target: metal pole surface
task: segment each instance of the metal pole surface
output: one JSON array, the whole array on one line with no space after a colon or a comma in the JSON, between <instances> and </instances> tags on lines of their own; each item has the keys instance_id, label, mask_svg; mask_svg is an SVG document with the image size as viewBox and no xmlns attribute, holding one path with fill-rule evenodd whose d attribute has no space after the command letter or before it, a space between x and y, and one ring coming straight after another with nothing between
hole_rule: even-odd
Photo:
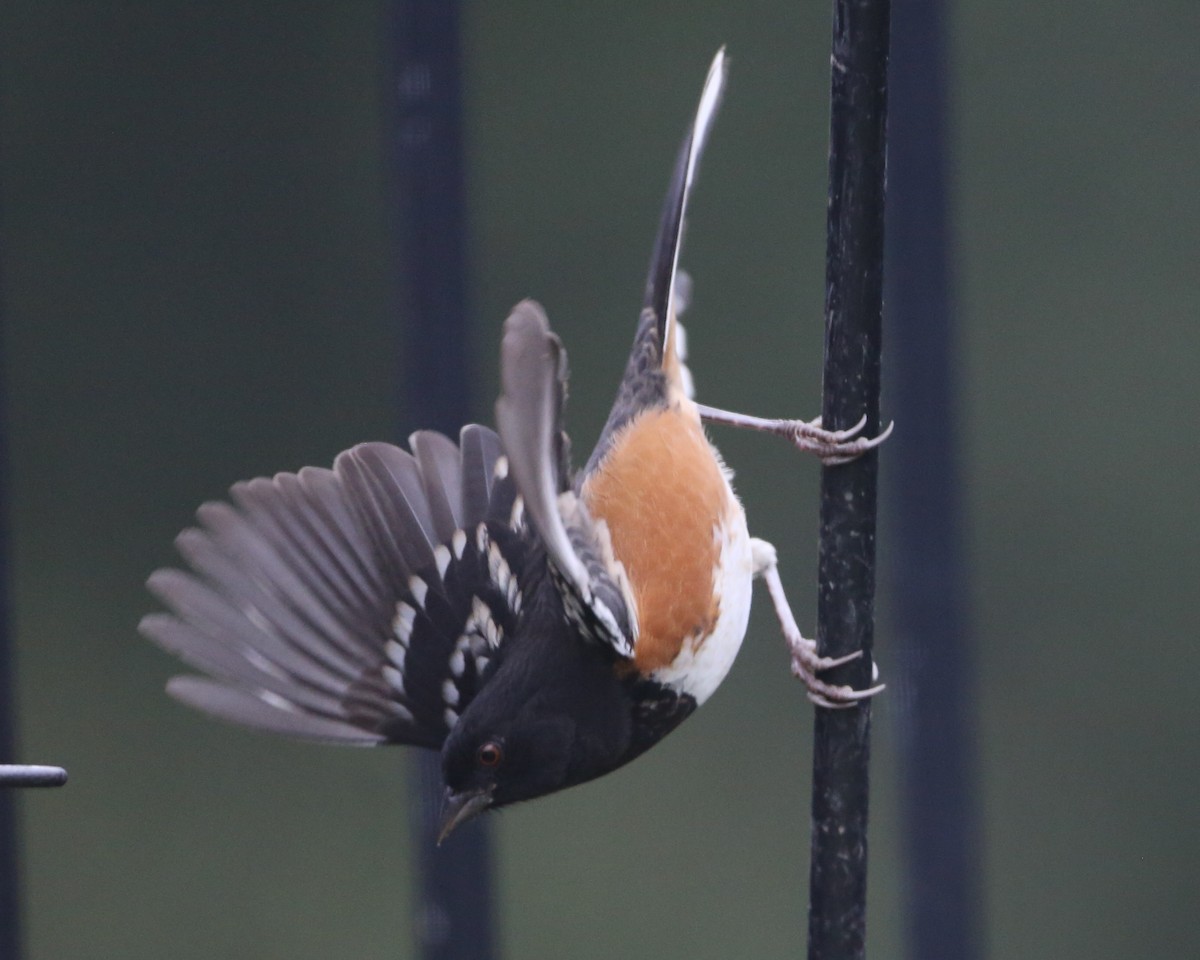
<instances>
[{"instance_id":1,"label":"metal pole surface","mask_svg":"<svg viewBox=\"0 0 1200 960\"><path fill-rule=\"evenodd\" d=\"M822 414L826 428L850 427L866 414L865 435L879 431L879 414L889 18L889 0L835 0L831 65L831 118L826 286L826 330ZM865 957L869 738L871 709L869 701L844 710L817 709L814 732L812 823L808 957L812 960L848 960ZM821 655L837 656L861 649L862 658L828 673L830 681L860 687L871 685L874 612L877 453L873 451L848 464L821 470L818 620L818 642Z\"/></svg>"}]
</instances>

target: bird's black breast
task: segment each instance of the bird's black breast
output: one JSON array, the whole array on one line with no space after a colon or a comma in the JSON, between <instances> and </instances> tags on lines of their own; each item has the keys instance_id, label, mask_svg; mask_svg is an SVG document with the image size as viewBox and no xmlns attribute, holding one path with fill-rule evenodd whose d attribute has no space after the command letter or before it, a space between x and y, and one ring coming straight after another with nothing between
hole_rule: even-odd
<instances>
[{"instance_id":1,"label":"bird's black breast","mask_svg":"<svg viewBox=\"0 0 1200 960\"><path fill-rule=\"evenodd\" d=\"M627 763L643 753L678 727L697 708L697 702L693 697L652 680L637 676L626 681L626 690L632 702L632 731L629 744L622 762Z\"/></svg>"}]
</instances>

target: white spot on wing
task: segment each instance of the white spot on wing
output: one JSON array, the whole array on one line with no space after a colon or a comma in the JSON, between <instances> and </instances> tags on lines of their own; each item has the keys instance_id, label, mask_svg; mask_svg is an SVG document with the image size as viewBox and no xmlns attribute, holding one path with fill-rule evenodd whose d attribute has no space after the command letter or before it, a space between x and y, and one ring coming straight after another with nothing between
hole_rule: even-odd
<instances>
[{"instance_id":1,"label":"white spot on wing","mask_svg":"<svg viewBox=\"0 0 1200 960\"><path fill-rule=\"evenodd\" d=\"M459 691L453 680L447 679L442 686L442 697L444 702L450 706L455 707L459 704Z\"/></svg>"},{"instance_id":2,"label":"white spot on wing","mask_svg":"<svg viewBox=\"0 0 1200 960\"><path fill-rule=\"evenodd\" d=\"M434 558L439 577L444 579L445 574L451 558L450 551L445 545L439 544L434 550Z\"/></svg>"},{"instance_id":3,"label":"white spot on wing","mask_svg":"<svg viewBox=\"0 0 1200 960\"><path fill-rule=\"evenodd\" d=\"M459 529L454 531L451 540L451 544L455 558L461 560L466 544L466 535L463 530Z\"/></svg>"},{"instance_id":4,"label":"white spot on wing","mask_svg":"<svg viewBox=\"0 0 1200 960\"><path fill-rule=\"evenodd\" d=\"M454 710L450 708L446 708L444 712L444 720L448 728L453 729L457 722L460 715Z\"/></svg>"},{"instance_id":5,"label":"white spot on wing","mask_svg":"<svg viewBox=\"0 0 1200 960\"><path fill-rule=\"evenodd\" d=\"M428 590L428 585L421 577L413 575L409 578L408 585L409 591L415 600L418 606L423 609Z\"/></svg>"},{"instance_id":6,"label":"white spot on wing","mask_svg":"<svg viewBox=\"0 0 1200 960\"><path fill-rule=\"evenodd\" d=\"M392 625L393 635L400 644L407 647L410 639L416 612L415 608L402 601L397 604L396 613Z\"/></svg>"},{"instance_id":7,"label":"white spot on wing","mask_svg":"<svg viewBox=\"0 0 1200 960\"><path fill-rule=\"evenodd\" d=\"M513 613L520 613L522 599L517 579L496 543L492 542L489 546L487 553L489 576L504 597L508 607Z\"/></svg>"},{"instance_id":8,"label":"white spot on wing","mask_svg":"<svg viewBox=\"0 0 1200 960\"><path fill-rule=\"evenodd\" d=\"M259 698L272 707L292 713L298 712L296 706L291 702L269 690L264 689L260 689L255 692Z\"/></svg>"},{"instance_id":9,"label":"white spot on wing","mask_svg":"<svg viewBox=\"0 0 1200 960\"><path fill-rule=\"evenodd\" d=\"M269 675L282 679L287 679L287 675L273 662L269 660L256 650L248 647L243 647L239 650L248 662L249 662L259 670Z\"/></svg>"},{"instance_id":10,"label":"white spot on wing","mask_svg":"<svg viewBox=\"0 0 1200 960\"><path fill-rule=\"evenodd\" d=\"M390 705L391 712L397 717L405 721L410 723L414 721L414 717L411 711L403 705L393 701Z\"/></svg>"},{"instance_id":11,"label":"white spot on wing","mask_svg":"<svg viewBox=\"0 0 1200 960\"><path fill-rule=\"evenodd\" d=\"M478 656L489 647L494 648L499 646L503 638L503 631L495 622L487 604L478 597L473 597L471 613L465 625L464 634L473 655Z\"/></svg>"},{"instance_id":12,"label":"white spot on wing","mask_svg":"<svg viewBox=\"0 0 1200 960\"><path fill-rule=\"evenodd\" d=\"M515 578L512 574L511 569L496 544L492 542L488 551L488 566L490 578L505 598L512 610L514 595L517 591Z\"/></svg>"},{"instance_id":13,"label":"white spot on wing","mask_svg":"<svg viewBox=\"0 0 1200 960\"><path fill-rule=\"evenodd\" d=\"M468 621L468 626L474 628L476 632L479 632L482 624L486 622L490 617L490 612L487 606L478 596L472 598L472 609L470 617Z\"/></svg>"},{"instance_id":14,"label":"white spot on wing","mask_svg":"<svg viewBox=\"0 0 1200 960\"><path fill-rule=\"evenodd\" d=\"M404 684L404 676L402 672L393 666L385 664L382 669L383 676L394 691L401 696L406 696L406 692Z\"/></svg>"}]
</instances>

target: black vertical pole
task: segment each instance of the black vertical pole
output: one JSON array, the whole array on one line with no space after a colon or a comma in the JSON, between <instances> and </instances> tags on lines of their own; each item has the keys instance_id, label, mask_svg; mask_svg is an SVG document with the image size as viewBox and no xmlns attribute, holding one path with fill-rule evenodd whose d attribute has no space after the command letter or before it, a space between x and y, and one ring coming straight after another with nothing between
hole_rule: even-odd
<instances>
[{"instance_id":1,"label":"black vertical pole","mask_svg":"<svg viewBox=\"0 0 1200 960\"><path fill-rule=\"evenodd\" d=\"M880 373L889 16L889 0L835 0L831 65L830 185L827 227L826 326L822 416L827 428L846 428L866 414L866 436L878 433ZM808 953L810 960L848 960L865 957L870 704L865 702L845 710L818 709L815 719ZM818 641L822 655L836 656L862 649L864 657L829 673L829 680L864 688L871 682L874 605L877 454L873 451L853 462L821 470Z\"/></svg>"},{"instance_id":2,"label":"black vertical pole","mask_svg":"<svg viewBox=\"0 0 1200 960\"><path fill-rule=\"evenodd\" d=\"M6 423L3 418L4 403L0 402L0 763L7 763L15 759L15 688L11 639L8 627L7 604L8 589L6 487L3 482L6 459ZM20 955L20 915L18 843L14 792L0 784L0 957L17 959Z\"/></svg>"},{"instance_id":3,"label":"black vertical pole","mask_svg":"<svg viewBox=\"0 0 1200 960\"><path fill-rule=\"evenodd\" d=\"M893 549L895 655L890 661L891 701L899 737L908 956L916 960L976 960L981 955L978 816L975 799L974 682L967 632L966 577L960 530L961 506L955 452L954 340L950 312L950 280L944 7L942 0L895 0L890 88L888 251L889 400L904 437L889 453L887 496Z\"/></svg>"},{"instance_id":4,"label":"black vertical pole","mask_svg":"<svg viewBox=\"0 0 1200 960\"><path fill-rule=\"evenodd\" d=\"M404 359L400 401L411 426L432 427L453 436L471 414L466 290L464 173L459 13L455 0L395 0L393 99L397 110L396 143L401 236L401 282L404 293ZM483 817L460 827L442 849L436 846L442 787L439 755L422 750L415 761L413 835L420 870L415 921L420 954L427 960L487 960L495 955L490 884L490 849L487 821Z\"/></svg>"}]
</instances>

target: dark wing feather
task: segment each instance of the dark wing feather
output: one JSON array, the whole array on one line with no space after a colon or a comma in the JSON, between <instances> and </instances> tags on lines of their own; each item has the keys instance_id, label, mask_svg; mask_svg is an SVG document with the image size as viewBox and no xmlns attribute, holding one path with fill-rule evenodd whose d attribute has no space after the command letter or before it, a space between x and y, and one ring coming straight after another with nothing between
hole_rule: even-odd
<instances>
[{"instance_id":1,"label":"dark wing feather","mask_svg":"<svg viewBox=\"0 0 1200 960\"><path fill-rule=\"evenodd\" d=\"M414 455L385 443L364 444L339 455L333 470L311 468L238 484L231 489L231 503L209 503L198 510L199 525L182 533L176 542L189 570L157 570L147 584L170 612L147 615L140 625L141 633L207 676L182 676L171 679L167 690L182 702L225 719L291 736L345 743L401 742L437 748L489 674L520 614L522 581L532 557L529 541L511 527L517 501L514 482L506 476L500 439L486 427L465 427L459 445L436 433L413 435Z\"/></svg>"},{"instance_id":2,"label":"dark wing feather","mask_svg":"<svg viewBox=\"0 0 1200 960\"><path fill-rule=\"evenodd\" d=\"M485 515L491 502L495 462L504 454L498 437L493 431L472 423L463 429L460 438L463 485L462 496L463 510L472 515Z\"/></svg>"},{"instance_id":3,"label":"dark wing feather","mask_svg":"<svg viewBox=\"0 0 1200 960\"><path fill-rule=\"evenodd\" d=\"M435 535L440 542L447 542L455 529L463 529L464 523L461 514L462 487L460 454L457 446L444 435L431 431L418 431L410 436L409 444L417 460L424 485L425 493L433 515Z\"/></svg>"},{"instance_id":4,"label":"dark wing feather","mask_svg":"<svg viewBox=\"0 0 1200 960\"><path fill-rule=\"evenodd\" d=\"M368 746L380 743L384 738L347 723L298 710L286 698L275 701L206 678L186 675L172 678L167 685L168 692L179 701L203 711L263 730L288 736L346 744Z\"/></svg>"},{"instance_id":5,"label":"dark wing feather","mask_svg":"<svg viewBox=\"0 0 1200 960\"><path fill-rule=\"evenodd\" d=\"M386 443L365 443L344 452L335 460L334 472L345 484L348 502L372 548L371 558L393 583L403 583L411 571L423 569L432 562L433 550L438 542L432 511L426 497L420 469L415 458L406 451Z\"/></svg>"}]
</instances>

